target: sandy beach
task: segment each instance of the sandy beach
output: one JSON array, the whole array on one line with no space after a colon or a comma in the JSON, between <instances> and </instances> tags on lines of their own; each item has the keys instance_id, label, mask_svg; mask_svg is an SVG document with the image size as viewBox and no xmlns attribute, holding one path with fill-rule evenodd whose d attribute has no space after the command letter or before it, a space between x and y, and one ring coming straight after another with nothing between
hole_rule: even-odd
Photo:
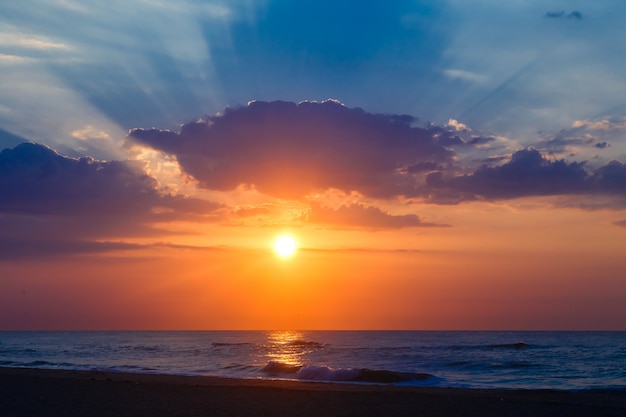
<instances>
[{"instance_id":1,"label":"sandy beach","mask_svg":"<svg viewBox=\"0 0 626 417\"><path fill-rule=\"evenodd\" d=\"M0 368L0 415L4 417L21 416L152 416L324 416L533 416L626 416L626 391L597 391L569 392L544 390L534 391L516 391L401 387L381 385L336 384L287 381L250 380L78 371Z\"/></svg>"}]
</instances>

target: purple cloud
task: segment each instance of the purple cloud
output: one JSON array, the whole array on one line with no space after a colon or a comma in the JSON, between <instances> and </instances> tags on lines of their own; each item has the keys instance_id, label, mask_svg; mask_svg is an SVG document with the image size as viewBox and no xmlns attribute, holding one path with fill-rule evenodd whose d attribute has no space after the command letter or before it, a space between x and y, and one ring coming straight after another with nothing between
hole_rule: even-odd
<instances>
[{"instance_id":1,"label":"purple cloud","mask_svg":"<svg viewBox=\"0 0 626 417\"><path fill-rule=\"evenodd\" d=\"M4 149L0 154L0 243L1 259L31 258L66 253L89 253L123 249L132 249L139 246L120 242L103 242L99 239L119 239L123 236L161 236L167 233L152 228L151 223L175 219L200 217L217 209L219 205L206 201L161 193L154 178L147 175L140 163L131 161L98 161L87 157L78 159L68 158L43 145L31 143L23 143L12 149Z\"/></svg>"},{"instance_id":2,"label":"purple cloud","mask_svg":"<svg viewBox=\"0 0 626 417\"><path fill-rule=\"evenodd\" d=\"M224 114L184 125L180 132L136 129L129 134L129 142L137 142L176 156L183 170L198 180L203 188L218 190L231 190L242 184L252 185L261 192L274 197L301 200L311 192L335 189L348 193L355 191L370 198L423 197L433 203L447 204L480 199L502 199L533 196L622 192L621 163L613 163L591 172L584 162L546 159L537 149L516 151L508 161L498 157L486 158L491 162L476 169L461 165L451 148L491 144L495 139L490 136L472 135L464 140L456 131L433 125L423 128L413 126L414 119L410 117L367 113L361 109L350 109L333 100L321 103L253 102L246 107L227 109ZM547 144L551 148L562 148L572 143L560 137Z\"/></svg>"},{"instance_id":3,"label":"purple cloud","mask_svg":"<svg viewBox=\"0 0 626 417\"><path fill-rule=\"evenodd\" d=\"M426 188L430 190L430 198L433 202L442 201L458 201L480 199L504 199L528 196L539 196L573 194L626 193L626 166L620 162L614 161L589 173L585 168L585 162L573 162L569 163L564 160L548 160L538 151L534 149L516 151L509 161L499 166L493 167L483 165L472 174L448 177L441 171L433 172L426 177Z\"/></svg>"},{"instance_id":4,"label":"purple cloud","mask_svg":"<svg viewBox=\"0 0 626 417\"><path fill-rule=\"evenodd\" d=\"M419 216L413 214L401 215L392 215L376 207L359 204L352 204L348 206L342 206L336 209L324 207L319 204L313 204L310 210L303 216L302 220L307 223L312 223L343 228L362 228L397 229L401 228L418 227L449 226L423 222Z\"/></svg>"},{"instance_id":5,"label":"purple cloud","mask_svg":"<svg viewBox=\"0 0 626 417\"><path fill-rule=\"evenodd\" d=\"M415 178L407 173L406 168L424 162L450 162L454 153L440 144L432 131L412 126L410 117L367 113L361 109L350 109L335 101L294 103L293 102L252 102L246 107L227 109L223 115L211 117L207 120L184 125L179 134L167 131L135 129L130 133L129 139L175 155L184 171L197 179L203 188L218 190L231 190L242 184L252 184L263 193L281 198L300 199L313 191L334 188L347 192L356 191L371 197L386 198L411 193L415 185Z\"/></svg>"},{"instance_id":6,"label":"purple cloud","mask_svg":"<svg viewBox=\"0 0 626 417\"><path fill-rule=\"evenodd\" d=\"M182 213L200 213L211 208L211 203L159 193L156 180L146 174L141 163L134 161L117 161L103 162L87 157L75 159L62 156L46 146L33 143L23 143L12 149L4 149L0 154L0 193L3 197L0 201L0 213L15 213L19 214L103 217L139 215L148 215L154 207L164 207L175 209Z\"/></svg>"}]
</instances>

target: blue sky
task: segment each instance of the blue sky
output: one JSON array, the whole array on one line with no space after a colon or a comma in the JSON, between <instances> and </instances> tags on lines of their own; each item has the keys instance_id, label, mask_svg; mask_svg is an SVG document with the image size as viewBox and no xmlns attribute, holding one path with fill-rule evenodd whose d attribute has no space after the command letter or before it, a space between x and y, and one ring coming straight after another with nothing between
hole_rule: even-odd
<instances>
[{"instance_id":1,"label":"blue sky","mask_svg":"<svg viewBox=\"0 0 626 417\"><path fill-rule=\"evenodd\" d=\"M503 135L521 147L538 145L559 135L580 136L580 132L569 132L576 122L589 124L605 120L618 127L625 122L626 62L622 50L625 33L622 22L626 7L621 1L395 1L381 6L379 2L317 1L122 1L90 2L33 0L28 2L6 2L0 6L0 64L3 74L0 86L0 145L7 148L17 142L13 135L106 158L123 156L112 142L121 141L129 128L176 128L182 123L254 100L284 100L291 101L336 99L350 107L359 107L374 113L410 114L422 123L445 125L451 118L482 134ZM615 129L597 129L592 133L611 143L611 150L598 153L622 156L625 148L613 139ZM586 152L582 158L607 157Z\"/></svg>"}]
</instances>

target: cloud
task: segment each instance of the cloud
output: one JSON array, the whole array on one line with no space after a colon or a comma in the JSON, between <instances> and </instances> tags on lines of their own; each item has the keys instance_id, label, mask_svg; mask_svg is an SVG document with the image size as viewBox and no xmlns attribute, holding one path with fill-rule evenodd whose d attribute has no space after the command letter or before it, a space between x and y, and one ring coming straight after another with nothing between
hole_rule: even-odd
<instances>
[{"instance_id":1,"label":"cloud","mask_svg":"<svg viewBox=\"0 0 626 417\"><path fill-rule=\"evenodd\" d=\"M56 240L14 239L8 239L0 237L0 261L6 260L27 259L40 259L43 257L53 257L65 254L80 254L106 252L121 250L130 250L142 248L142 245L133 244L121 242L103 242L83 240L70 240L60 239Z\"/></svg>"},{"instance_id":2,"label":"cloud","mask_svg":"<svg viewBox=\"0 0 626 417\"><path fill-rule=\"evenodd\" d=\"M461 131L469 129L468 128L466 124L461 123L454 119L449 119L448 123L448 127L449 126L453 128L457 131Z\"/></svg>"},{"instance_id":3,"label":"cloud","mask_svg":"<svg viewBox=\"0 0 626 417\"><path fill-rule=\"evenodd\" d=\"M143 214L147 214L155 207L167 207L187 212L192 211L199 212L208 206L199 200L191 200L180 197L160 193L155 179L146 174L141 163L133 161L119 161L101 162L89 157L75 159L62 156L46 146L28 142L19 145L12 149L5 149L0 154L0 195L4 196L0 203L0 213L43 214L78 216L84 215L105 217Z\"/></svg>"},{"instance_id":4,"label":"cloud","mask_svg":"<svg viewBox=\"0 0 626 417\"><path fill-rule=\"evenodd\" d=\"M569 13L567 17L571 19L581 20L583 19L583 15L581 12L577 11L573 11Z\"/></svg>"},{"instance_id":5,"label":"cloud","mask_svg":"<svg viewBox=\"0 0 626 417\"><path fill-rule=\"evenodd\" d=\"M19 33L8 33L0 33L0 46L7 48L8 47L15 47L40 50L66 50L70 48L66 45L59 42L53 41L44 37L40 37L30 36Z\"/></svg>"},{"instance_id":6,"label":"cloud","mask_svg":"<svg viewBox=\"0 0 626 417\"><path fill-rule=\"evenodd\" d=\"M547 159L536 149L528 149L515 152L508 162L496 167L484 165L468 175L455 176L447 178L442 171L430 173L426 179L427 186L431 191L430 197L432 201L445 200L461 201L479 199L495 200L515 198L527 196L540 196L576 194L626 194L626 165L618 161L612 161L594 171L586 171L584 162L567 162L563 159L555 160Z\"/></svg>"},{"instance_id":7,"label":"cloud","mask_svg":"<svg viewBox=\"0 0 626 417\"><path fill-rule=\"evenodd\" d=\"M595 167L586 162L549 158L536 149L519 150L508 157L498 153L502 142L496 137L473 134L470 129L453 120L443 127L431 125L425 128L415 127L411 118L369 113L361 109L351 109L335 101L321 102L252 102L246 107L227 109L224 114L184 125L179 133L169 131L135 129L129 135L129 143L139 143L176 156L184 172L197 179L201 187L212 190L229 191L243 184L271 197L309 202L312 196L330 189L367 198L390 200L400 196L425 198L430 203L449 204L475 200L497 200L532 196L591 195L626 192L623 163L595 161ZM570 132L564 131L542 145L550 151L561 150L580 145L597 150L606 147L595 137L570 137ZM350 210L362 217L357 223L365 225L367 219L377 225L376 216L366 216L361 212L366 206L346 206L337 212L319 207L312 209L310 220L320 219L330 223L351 220L343 214ZM575 129L589 128L593 123L584 123ZM482 160L484 165L477 167L473 164Z\"/></svg>"},{"instance_id":8,"label":"cloud","mask_svg":"<svg viewBox=\"0 0 626 417\"><path fill-rule=\"evenodd\" d=\"M401 215L392 215L376 207L356 204L344 205L336 209L324 207L319 204L313 204L308 212L303 215L302 219L305 223L327 225L342 228L360 228L391 229L418 227L448 226L422 222L419 216L413 214Z\"/></svg>"},{"instance_id":9,"label":"cloud","mask_svg":"<svg viewBox=\"0 0 626 417\"><path fill-rule=\"evenodd\" d=\"M591 176L589 180L591 192L610 193L622 194L626 193L626 165L618 161L612 161L607 164L597 169Z\"/></svg>"},{"instance_id":10,"label":"cloud","mask_svg":"<svg viewBox=\"0 0 626 417\"><path fill-rule=\"evenodd\" d=\"M240 207L235 210L235 214L240 217L251 217L263 215L268 215L272 213L272 210L268 207L263 207L250 206L246 207Z\"/></svg>"},{"instance_id":11,"label":"cloud","mask_svg":"<svg viewBox=\"0 0 626 417\"><path fill-rule=\"evenodd\" d=\"M583 16L582 12L574 10L566 14L567 13L563 10L556 12L546 12L544 16L544 17L549 18L557 19L564 18L578 20L582 20Z\"/></svg>"},{"instance_id":12,"label":"cloud","mask_svg":"<svg viewBox=\"0 0 626 417\"><path fill-rule=\"evenodd\" d=\"M435 171L444 169L442 166L434 162L430 161L426 161L407 167L407 172L410 173L415 173Z\"/></svg>"},{"instance_id":13,"label":"cloud","mask_svg":"<svg viewBox=\"0 0 626 417\"><path fill-rule=\"evenodd\" d=\"M532 147L548 154L562 154L571 157L575 156L579 159L586 159L591 161L595 164L609 162L607 153L600 154L596 151L611 147L615 147L613 154L618 155L623 154L624 148L621 144L626 126L626 118L622 116L616 116L608 117L604 116L597 118L576 120L567 128L562 129L557 133L534 143Z\"/></svg>"},{"instance_id":14,"label":"cloud","mask_svg":"<svg viewBox=\"0 0 626 417\"><path fill-rule=\"evenodd\" d=\"M33 143L23 143L12 149L5 149L0 154L0 245L16 257L27 256L28 246L32 244L32 253L44 254L59 251L82 253L126 248L123 243L115 244L101 243L101 239L121 239L134 236L151 237L162 236L171 233L154 228L153 224L182 220L212 221L212 217L222 206L216 203L172 194L159 188L156 180L144 172L142 164L134 161L99 161L86 157L76 159L63 156L46 146Z\"/></svg>"},{"instance_id":15,"label":"cloud","mask_svg":"<svg viewBox=\"0 0 626 417\"><path fill-rule=\"evenodd\" d=\"M477 83L481 83L487 81L487 77L470 71L455 69L445 69L443 72L445 76L451 79L457 79L469 82Z\"/></svg>"},{"instance_id":16,"label":"cloud","mask_svg":"<svg viewBox=\"0 0 626 417\"><path fill-rule=\"evenodd\" d=\"M227 109L224 114L211 117L205 120L183 125L179 134L169 131L136 129L130 132L129 139L176 156L183 170L198 180L201 187L213 190L231 191L241 184L253 185L258 191L271 196L288 199L301 199L312 192L334 188L346 192L355 191L365 196L377 198L388 198L411 193L415 185L415 178L407 173L406 168L422 162L444 163L452 160L453 152L445 148L435 137L435 131L411 126L412 117L368 113L358 108L349 108L336 101L329 100L324 102L252 102L246 107Z\"/></svg>"},{"instance_id":17,"label":"cloud","mask_svg":"<svg viewBox=\"0 0 626 417\"><path fill-rule=\"evenodd\" d=\"M601 130L606 131L611 130L626 129L626 117L621 117L611 120L607 119L591 120L576 120L572 125L573 128L585 128L589 130Z\"/></svg>"},{"instance_id":18,"label":"cloud","mask_svg":"<svg viewBox=\"0 0 626 417\"><path fill-rule=\"evenodd\" d=\"M173 194L166 190L160 189L156 180L145 172L142 164L135 161L97 161L90 157L70 158L59 154L51 148L38 144L27 142L10 149L4 149L0 154L0 260L23 259L37 259L64 254L96 253L139 248L143 246L122 241L129 237L160 237L174 233L156 228L156 224L182 220L211 221L222 205L212 202Z\"/></svg>"},{"instance_id":19,"label":"cloud","mask_svg":"<svg viewBox=\"0 0 626 417\"><path fill-rule=\"evenodd\" d=\"M562 11L557 11L559 12L546 12L544 16L544 17L549 18L560 18L564 16L566 12Z\"/></svg>"}]
</instances>

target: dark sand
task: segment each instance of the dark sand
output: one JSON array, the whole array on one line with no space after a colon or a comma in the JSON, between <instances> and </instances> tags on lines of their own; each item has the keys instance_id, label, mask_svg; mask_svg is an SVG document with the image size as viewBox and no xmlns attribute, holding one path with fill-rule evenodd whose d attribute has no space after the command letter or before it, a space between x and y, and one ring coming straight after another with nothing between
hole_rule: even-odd
<instances>
[{"instance_id":1,"label":"dark sand","mask_svg":"<svg viewBox=\"0 0 626 417\"><path fill-rule=\"evenodd\" d=\"M321 417L344 416L482 416L530 416L534 417L551 416L615 416L626 417L626 391L596 391L570 392L543 390L539 391L516 391L401 387L378 385L360 385L257 380L241 380L213 378L29 369L0 368L0 417L25 416L43 417L48 416L153 416L317 416Z\"/></svg>"}]
</instances>

